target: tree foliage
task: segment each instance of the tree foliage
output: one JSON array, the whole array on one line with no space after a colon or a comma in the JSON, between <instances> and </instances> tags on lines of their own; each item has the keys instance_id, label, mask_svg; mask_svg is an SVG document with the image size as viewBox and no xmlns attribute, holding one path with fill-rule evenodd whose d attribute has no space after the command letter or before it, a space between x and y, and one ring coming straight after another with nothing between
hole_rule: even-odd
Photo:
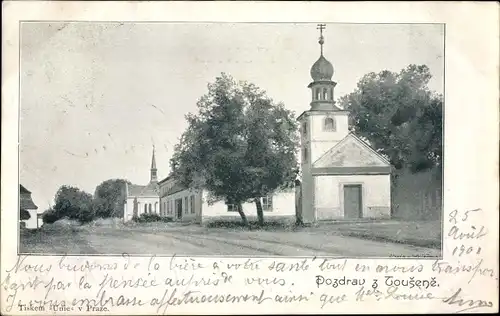
<instances>
[{"instance_id":1,"label":"tree foliage","mask_svg":"<svg viewBox=\"0 0 500 316\"><path fill-rule=\"evenodd\" d=\"M60 219L59 214L57 214L53 207L49 209L44 211L42 217L43 223L50 224L54 223L55 222Z\"/></svg>"},{"instance_id":2,"label":"tree foliage","mask_svg":"<svg viewBox=\"0 0 500 316\"><path fill-rule=\"evenodd\" d=\"M138 216L133 216L132 220L139 223L158 222L171 222L174 220L170 217L164 217L156 213L142 213Z\"/></svg>"},{"instance_id":3,"label":"tree foliage","mask_svg":"<svg viewBox=\"0 0 500 316\"><path fill-rule=\"evenodd\" d=\"M240 205L247 201L255 201L258 211L259 221L263 222L262 207L259 212L260 197L264 196L286 186L292 186L298 171L296 152L298 142L297 127L293 113L287 110L282 103L276 104L267 96L265 92L253 84L245 82L237 82L230 76L224 73L208 86L208 93L201 97L197 105L199 113L186 115L188 126L175 149L171 164L175 177L182 185L207 189L211 202L222 200L229 204L235 205L244 223L248 223Z\"/></svg>"},{"instance_id":4,"label":"tree foliage","mask_svg":"<svg viewBox=\"0 0 500 316\"><path fill-rule=\"evenodd\" d=\"M28 213L30 212L24 209L20 209L20 220L29 220L31 217L30 213Z\"/></svg>"},{"instance_id":5,"label":"tree foliage","mask_svg":"<svg viewBox=\"0 0 500 316\"><path fill-rule=\"evenodd\" d=\"M94 195L94 206L95 216L105 218L112 217L123 217L123 213L124 205L126 198L126 183L130 183L129 181L121 179L111 179L104 181L96 187Z\"/></svg>"},{"instance_id":6,"label":"tree foliage","mask_svg":"<svg viewBox=\"0 0 500 316\"><path fill-rule=\"evenodd\" d=\"M427 65L410 65L398 73L392 72L386 70L379 73L368 73L358 82L356 90L340 99L340 105L350 111L351 117L350 128L358 135L366 139L382 154L386 156L397 169L406 168L416 172L437 166L441 167L442 157L442 97L430 91L427 85L432 76Z\"/></svg>"},{"instance_id":7,"label":"tree foliage","mask_svg":"<svg viewBox=\"0 0 500 316\"><path fill-rule=\"evenodd\" d=\"M92 195L75 187L63 185L59 189L56 194L55 199L54 212L53 217L58 219L63 218L75 219L83 223L93 220L95 215L94 211Z\"/></svg>"}]
</instances>

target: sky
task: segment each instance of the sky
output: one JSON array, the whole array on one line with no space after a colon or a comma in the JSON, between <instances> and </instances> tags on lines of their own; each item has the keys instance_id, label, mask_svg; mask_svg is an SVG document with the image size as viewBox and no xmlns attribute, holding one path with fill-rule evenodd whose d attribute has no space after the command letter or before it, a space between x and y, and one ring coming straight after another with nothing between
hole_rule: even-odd
<instances>
[{"instance_id":1,"label":"sky","mask_svg":"<svg viewBox=\"0 0 500 316\"><path fill-rule=\"evenodd\" d=\"M184 23L23 23L21 27L20 156L20 183L30 190L40 212L47 209L60 185L73 185L92 194L99 183L108 179L118 178L127 179L136 184L146 184L149 180L152 148L155 144L159 180L166 177L170 170L169 161L175 145L186 127L185 114L196 111L196 101L207 92L207 85L224 71L236 79L250 81L266 91L268 95L299 115L309 108L311 94L307 86L311 82L310 69L320 54L316 24ZM443 94L444 80L444 26L435 24L326 24L324 55L334 65L335 99L352 92L363 75L384 70L399 71L410 64L426 64L433 75L428 88Z\"/></svg>"}]
</instances>

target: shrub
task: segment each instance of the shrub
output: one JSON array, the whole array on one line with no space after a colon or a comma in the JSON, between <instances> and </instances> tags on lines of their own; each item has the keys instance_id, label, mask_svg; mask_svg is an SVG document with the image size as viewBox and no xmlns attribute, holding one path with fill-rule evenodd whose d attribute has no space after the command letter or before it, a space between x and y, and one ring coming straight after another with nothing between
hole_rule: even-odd
<instances>
[{"instance_id":1,"label":"shrub","mask_svg":"<svg viewBox=\"0 0 500 316\"><path fill-rule=\"evenodd\" d=\"M55 222L61 218L61 216L54 210L53 209L49 209L43 213L42 220L43 218L43 223L50 224L54 223Z\"/></svg>"},{"instance_id":2,"label":"shrub","mask_svg":"<svg viewBox=\"0 0 500 316\"><path fill-rule=\"evenodd\" d=\"M90 222L95 219L95 214L94 210L90 207L88 208L81 208L79 213L76 214L76 219L81 223L86 223Z\"/></svg>"},{"instance_id":3,"label":"shrub","mask_svg":"<svg viewBox=\"0 0 500 316\"><path fill-rule=\"evenodd\" d=\"M288 221L284 220L278 220L265 222L264 225L259 225L259 223L254 221L249 221L249 225L245 226L241 221L227 220L220 219L218 220L214 220L205 224L206 228L214 228L237 229L249 229L254 230L277 231L288 231L296 229L297 225L293 222Z\"/></svg>"},{"instance_id":4,"label":"shrub","mask_svg":"<svg viewBox=\"0 0 500 316\"><path fill-rule=\"evenodd\" d=\"M133 221L142 223L149 222L171 222L173 218L169 217L163 217L155 213L143 213L139 216L134 216L132 219Z\"/></svg>"}]
</instances>

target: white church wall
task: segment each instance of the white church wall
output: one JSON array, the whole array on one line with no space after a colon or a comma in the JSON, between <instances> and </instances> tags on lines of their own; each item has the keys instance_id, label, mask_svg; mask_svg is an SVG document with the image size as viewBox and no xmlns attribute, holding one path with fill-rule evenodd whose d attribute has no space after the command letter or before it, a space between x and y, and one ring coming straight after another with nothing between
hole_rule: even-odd
<instances>
[{"instance_id":1,"label":"white church wall","mask_svg":"<svg viewBox=\"0 0 500 316\"><path fill-rule=\"evenodd\" d=\"M160 210L159 197L137 197L138 207L138 211L137 215L139 216L145 212L144 205L147 205L147 211L149 214L149 204L151 204L151 213L155 213L159 214ZM124 206L124 221L132 220L134 213L133 214L134 208L134 203L135 197L128 197Z\"/></svg>"},{"instance_id":2,"label":"white church wall","mask_svg":"<svg viewBox=\"0 0 500 316\"><path fill-rule=\"evenodd\" d=\"M344 218L343 203L343 185L348 184L362 184L362 190L363 218L385 218L390 217L390 205L391 201L390 192L390 175L347 175L343 176L315 176L315 208L318 220L340 219Z\"/></svg>"},{"instance_id":3,"label":"white church wall","mask_svg":"<svg viewBox=\"0 0 500 316\"><path fill-rule=\"evenodd\" d=\"M128 221L132 220L133 214L133 198L127 198L124 205L124 221Z\"/></svg>"},{"instance_id":4,"label":"white church wall","mask_svg":"<svg viewBox=\"0 0 500 316\"><path fill-rule=\"evenodd\" d=\"M327 151L337 144L340 141L348 135L348 114L343 112L334 112L329 115L311 115L309 120L311 136L311 163L313 163L323 155ZM335 123L335 131L326 131L324 128L324 120L328 117L333 118Z\"/></svg>"}]
</instances>

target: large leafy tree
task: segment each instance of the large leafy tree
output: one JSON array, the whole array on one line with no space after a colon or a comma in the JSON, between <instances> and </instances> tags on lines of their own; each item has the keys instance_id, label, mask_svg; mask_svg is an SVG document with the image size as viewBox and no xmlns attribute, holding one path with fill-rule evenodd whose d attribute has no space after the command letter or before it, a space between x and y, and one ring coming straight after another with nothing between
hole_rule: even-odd
<instances>
[{"instance_id":1,"label":"large leafy tree","mask_svg":"<svg viewBox=\"0 0 500 316\"><path fill-rule=\"evenodd\" d=\"M432 76L427 65L410 65L398 73L387 71L366 74L358 83L355 91L341 98L339 103L343 107L350 110L351 116L350 128L360 136L364 138L381 153L390 159L392 165L398 169L407 168L415 172L435 167L441 167L442 157L442 97L430 91L427 85Z\"/></svg>"},{"instance_id":2,"label":"large leafy tree","mask_svg":"<svg viewBox=\"0 0 500 316\"><path fill-rule=\"evenodd\" d=\"M222 200L229 204L235 205L245 225L249 225L241 206L245 201L255 201L259 223L263 225L264 219L260 198L279 189L293 185L298 170L296 151L298 142L297 127L293 113L289 111L280 103L276 104L267 96L265 92L253 84L245 82L237 82L230 76L224 73L208 86L208 93L201 97L198 103L198 114L187 114L188 126L175 150L171 163L176 179L183 185L207 189L211 202Z\"/></svg>"},{"instance_id":3,"label":"large leafy tree","mask_svg":"<svg viewBox=\"0 0 500 316\"><path fill-rule=\"evenodd\" d=\"M64 185L58 189L55 197L54 214L57 219L66 217L70 219L78 220L81 222L86 222L91 221L94 217L93 199L92 195L75 187Z\"/></svg>"},{"instance_id":4,"label":"large leafy tree","mask_svg":"<svg viewBox=\"0 0 500 316\"><path fill-rule=\"evenodd\" d=\"M126 197L126 183L130 183L129 181L122 179L110 179L105 181L104 181L96 187L94 195L94 206L95 212L97 217L107 218L108 217L123 217L123 209Z\"/></svg>"}]
</instances>

